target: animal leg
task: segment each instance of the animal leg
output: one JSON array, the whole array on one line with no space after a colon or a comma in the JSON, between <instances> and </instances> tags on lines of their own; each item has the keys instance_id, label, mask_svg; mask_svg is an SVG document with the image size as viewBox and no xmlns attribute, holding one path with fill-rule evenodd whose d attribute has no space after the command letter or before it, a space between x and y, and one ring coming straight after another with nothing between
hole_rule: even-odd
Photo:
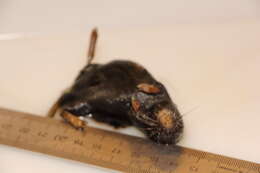
<instances>
[{"instance_id":1,"label":"animal leg","mask_svg":"<svg viewBox=\"0 0 260 173\"><path fill-rule=\"evenodd\" d=\"M61 105L61 101L64 100L65 95L66 97L66 92L67 94L70 90L69 88L65 90L61 96L61 97L56 100L56 101L49 110L47 114L47 117L51 118L55 118L54 117L59 109L60 109Z\"/></svg>"},{"instance_id":2,"label":"animal leg","mask_svg":"<svg viewBox=\"0 0 260 173\"><path fill-rule=\"evenodd\" d=\"M76 129L79 130L84 130L86 126L86 122L80 119L78 119L80 118L66 111L64 111L60 114L61 116L65 121L66 122Z\"/></svg>"},{"instance_id":3,"label":"animal leg","mask_svg":"<svg viewBox=\"0 0 260 173\"><path fill-rule=\"evenodd\" d=\"M89 115L91 110L91 106L86 102L81 101L77 101L80 100L72 94L67 92L68 93L64 93L53 105L50 109L47 116L51 118L53 118L57 112L59 112L61 117L69 124L75 128L78 129L82 130L85 128L86 124L87 123L79 118L81 116L85 116Z\"/></svg>"},{"instance_id":4,"label":"animal leg","mask_svg":"<svg viewBox=\"0 0 260 173\"><path fill-rule=\"evenodd\" d=\"M48 112L47 115L47 117L51 118L55 118L54 117L59 108L58 99L52 106Z\"/></svg>"}]
</instances>

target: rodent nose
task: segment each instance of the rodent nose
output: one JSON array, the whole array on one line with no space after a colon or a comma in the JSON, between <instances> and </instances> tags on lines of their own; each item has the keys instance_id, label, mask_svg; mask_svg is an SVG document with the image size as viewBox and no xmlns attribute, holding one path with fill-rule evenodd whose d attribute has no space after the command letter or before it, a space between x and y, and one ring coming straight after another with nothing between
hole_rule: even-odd
<instances>
[{"instance_id":1,"label":"rodent nose","mask_svg":"<svg viewBox=\"0 0 260 173\"><path fill-rule=\"evenodd\" d=\"M170 129L174 127L174 116L173 118L174 113L170 110L165 108L163 109L162 109L156 113L156 116L158 120L163 128Z\"/></svg>"}]
</instances>

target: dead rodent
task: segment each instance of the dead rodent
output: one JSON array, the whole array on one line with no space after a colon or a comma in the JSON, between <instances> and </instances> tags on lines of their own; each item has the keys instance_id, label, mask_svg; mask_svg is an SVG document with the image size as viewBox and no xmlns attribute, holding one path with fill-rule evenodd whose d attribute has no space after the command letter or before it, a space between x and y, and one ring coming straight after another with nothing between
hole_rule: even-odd
<instances>
[{"instance_id":1,"label":"dead rodent","mask_svg":"<svg viewBox=\"0 0 260 173\"><path fill-rule=\"evenodd\" d=\"M157 143L164 144L176 144L179 140L183 131L183 122L182 117L176 106L170 97L165 87L159 82L142 66L134 62L130 61L115 60L106 64L99 64L91 63L94 56L95 45L97 37L97 32L95 28L92 32L89 53L89 59L87 65L83 68L72 86L58 100L51 109L49 113L49 117L52 117L58 109L61 110L61 116L70 124L74 127L79 129L83 129L85 125L84 121L80 120L79 117L92 115L91 117L97 121L109 124L117 128L129 126L135 126L146 134L148 138Z\"/></svg>"}]
</instances>

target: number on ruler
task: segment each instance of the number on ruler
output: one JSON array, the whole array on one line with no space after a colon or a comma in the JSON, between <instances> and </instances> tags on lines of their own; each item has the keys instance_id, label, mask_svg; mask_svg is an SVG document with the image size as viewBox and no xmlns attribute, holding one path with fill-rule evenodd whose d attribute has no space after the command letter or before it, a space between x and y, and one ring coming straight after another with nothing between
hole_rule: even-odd
<instances>
[{"instance_id":1,"label":"number on ruler","mask_svg":"<svg viewBox=\"0 0 260 173\"><path fill-rule=\"evenodd\" d=\"M39 133L38 131L38 136L41 137L45 138L48 134L49 133L45 132L40 131Z\"/></svg>"},{"instance_id":2,"label":"number on ruler","mask_svg":"<svg viewBox=\"0 0 260 173\"><path fill-rule=\"evenodd\" d=\"M93 143L92 148L96 150L101 150L102 146L101 144L94 144Z\"/></svg>"},{"instance_id":3,"label":"number on ruler","mask_svg":"<svg viewBox=\"0 0 260 173\"><path fill-rule=\"evenodd\" d=\"M120 154L121 150L116 148L113 148L112 151L113 154Z\"/></svg>"},{"instance_id":4,"label":"number on ruler","mask_svg":"<svg viewBox=\"0 0 260 173\"><path fill-rule=\"evenodd\" d=\"M67 136L59 135L55 135L54 138L55 141L63 142L69 138Z\"/></svg>"},{"instance_id":5,"label":"number on ruler","mask_svg":"<svg viewBox=\"0 0 260 173\"><path fill-rule=\"evenodd\" d=\"M84 144L83 140L77 139L75 139L74 142L74 144L81 146L85 145Z\"/></svg>"},{"instance_id":6,"label":"number on ruler","mask_svg":"<svg viewBox=\"0 0 260 173\"><path fill-rule=\"evenodd\" d=\"M1 127L6 130L10 129L11 127L12 129L12 125L10 124L2 124Z\"/></svg>"},{"instance_id":7,"label":"number on ruler","mask_svg":"<svg viewBox=\"0 0 260 173\"><path fill-rule=\"evenodd\" d=\"M30 130L30 129L25 127L23 127L19 129L19 132L22 133L26 134L31 131Z\"/></svg>"}]
</instances>

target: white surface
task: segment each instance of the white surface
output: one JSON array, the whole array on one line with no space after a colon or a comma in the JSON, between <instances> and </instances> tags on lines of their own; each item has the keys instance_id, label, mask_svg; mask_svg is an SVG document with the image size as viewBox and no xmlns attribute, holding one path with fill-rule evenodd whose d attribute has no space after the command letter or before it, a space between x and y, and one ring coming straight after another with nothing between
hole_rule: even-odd
<instances>
[{"instance_id":1,"label":"white surface","mask_svg":"<svg viewBox=\"0 0 260 173\"><path fill-rule=\"evenodd\" d=\"M173 99L179 106L182 113L189 112L184 118L185 124L185 133L180 145L260 163L260 154L259 149L260 139L259 134L260 128L259 124L260 120L259 111L260 96L259 92L260 84L259 77L260 67L260 33L260 22L244 22L239 23L216 25L178 25L167 27L142 28L125 30L100 28L100 37L98 44L96 62L104 63L117 58L134 60L144 65L158 79L163 82L168 89ZM79 70L83 67L86 61L85 55L89 37L89 32L84 33L44 35L30 36L7 40L3 38L0 42L0 55L1 59L0 72L1 83L0 88L0 106L33 113L44 115L54 101L65 88L71 84ZM84 164L20 150L0 145L0 171L6 173L31 172L45 173L50 172L74 172L79 173L89 171L102 172L101 169L91 168ZM129 128L121 131L131 134L142 135L136 130Z\"/></svg>"},{"instance_id":2,"label":"white surface","mask_svg":"<svg viewBox=\"0 0 260 173\"><path fill-rule=\"evenodd\" d=\"M167 25L189 23L226 23L232 21L250 20L255 19L260 19L260 0L183 0L165 0L161 1L141 0L130 0L126 1L118 0L78 0L74 1L64 0L6 0L0 0L0 33L12 33L21 32L25 33L36 32L46 32L85 31L90 27L96 26L117 27L124 27L131 28L134 26L150 26Z\"/></svg>"}]
</instances>

